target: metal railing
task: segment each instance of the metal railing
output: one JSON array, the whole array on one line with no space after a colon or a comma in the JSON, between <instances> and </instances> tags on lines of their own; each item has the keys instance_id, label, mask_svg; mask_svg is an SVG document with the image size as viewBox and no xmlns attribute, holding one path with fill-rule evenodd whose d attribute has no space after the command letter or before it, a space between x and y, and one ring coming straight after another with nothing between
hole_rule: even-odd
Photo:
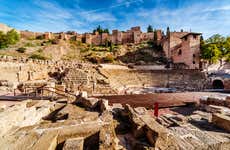
<instances>
[{"instance_id":1,"label":"metal railing","mask_svg":"<svg viewBox=\"0 0 230 150\"><path fill-rule=\"evenodd\" d=\"M22 90L23 92L19 95L21 96L25 96L29 98L31 97L36 98L36 97L40 99L44 99L44 98L52 100L56 100L61 98L65 98L68 100L66 101L71 101L76 99L76 95L75 94L52 87L43 86L39 87L35 86L29 86L22 88ZM14 90L14 96L16 96L16 92Z\"/></svg>"}]
</instances>

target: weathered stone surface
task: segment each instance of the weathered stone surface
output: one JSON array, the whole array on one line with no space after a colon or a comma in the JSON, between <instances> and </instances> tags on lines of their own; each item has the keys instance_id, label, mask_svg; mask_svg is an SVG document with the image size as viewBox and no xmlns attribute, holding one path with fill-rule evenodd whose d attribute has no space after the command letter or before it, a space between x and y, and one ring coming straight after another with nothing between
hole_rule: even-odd
<instances>
[{"instance_id":1,"label":"weathered stone surface","mask_svg":"<svg viewBox=\"0 0 230 150\"><path fill-rule=\"evenodd\" d=\"M212 115L212 123L213 123L219 127L224 129L228 131L230 131L230 117L226 115L218 113L216 113Z\"/></svg>"},{"instance_id":2,"label":"weathered stone surface","mask_svg":"<svg viewBox=\"0 0 230 150\"><path fill-rule=\"evenodd\" d=\"M98 112L94 112L86 111L84 109L72 104L67 104L64 108L59 111L54 117L54 120L66 120L66 119L70 120L74 120L85 121L83 122L88 121L93 121L97 120L97 119L99 115L99 113Z\"/></svg>"},{"instance_id":3,"label":"weathered stone surface","mask_svg":"<svg viewBox=\"0 0 230 150\"><path fill-rule=\"evenodd\" d=\"M152 146L163 150L166 149L179 149L179 147L177 143L175 141L175 137L165 128L161 125L155 121L155 119L151 116L142 108L136 109L137 112L136 112L128 105L126 105L125 109L128 111L130 118L132 121L133 126L134 130L133 129L134 134L137 137L141 137L145 136L150 144Z\"/></svg>"},{"instance_id":4,"label":"weathered stone surface","mask_svg":"<svg viewBox=\"0 0 230 150\"><path fill-rule=\"evenodd\" d=\"M145 123L139 118L141 117L137 117L139 116L134 112L133 108L128 105L126 105L125 107L125 111L129 114L127 114L129 117L130 121L132 124L133 130L132 128L135 137L139 137L139 136L143 135L143 128L145 125Z\"/></svg>"},{"instance_id":5,"label":"weathered stone surface","mask_svg":"<svg viewBox=\"0 0 230 150\"><path fill-rule=\"evenodd\" d=\"M37 141L31 148L31 149L36 150L45 150L43 149L51 150L55 150L58 143L57 142L58 133L52 132L46 131L48 132L43 133L39 139Z\"/></svg>"},{"instance_id":6,"label":"weathered stone surface","mask_svg":"<svg viewBox=\"0 0 230 150\"><path fill-rule=\"evenodd\" d=\"M230 101L228 99L227 95L219 95L221 94L213 96L207 97L207 96L200 99L200 103L201 107L205 107L205 105L211 105L222 106L229 107L230 105Z\"/></svg>"},{"instance_id":7,"label":"weathered stone surface","mask_svg":"<svg viewBox=\"0 0 230 150\"><path fill-rule=\"evenodd\" d=\"M54 108L55 103L47 101L40 101L36 103L31 106L31 102L26 101L11 107L7 108L2 112L0 112L0 123L1 121L0 128L0 136L2 136L7 133L10 129L18 127L22 127L32 125L41 121L43 117L49 114Z\"/></svg>"},{"instance_id":8,"label":"weathered stone surface","mask_svg":"<svg viewBox=\"0 0 230 150\"><path fill-rule=\"evenodd\" d=\"M79 107L74 104L61 103L45 101L32 101L22 102L21 105L16 105L12 107L7 107L0 112L0 116L4 118L7 124L10 125L10 128L0 125L5 133L0 137L0 149L47 149L51 150L58 149L90 149L94 148L102 150L125 149L149 149L172 150L206 150L211 149L215 150L220 149L228 150L230 145L230 134L228 134L229 124L228 108L220 106L209 106L212 112L219 112L222 114L214 114L212 120L213 124L210 124L209 119L211 113L200 111L193 111L192 115L187 116L170 114L162 115L157 119L152 115L151 111L143 107L133 108L126 104L124 108L120 105L108 106L107 100L84 98L86 101L85 108ZM7 116L9 112L11 118L3 117L2 113ZM220 127L218 129L214 124ZM18 117L19 115L19 119L14 119ZM161 119L164 121L159 121Z\"/></svg>"},{"instance_id":9,"label":"weathered stone surface","mask_svg":"<svg viewBox=\"0 0 230 150\"><path fill-rule=\"evenodd\" d=\"M24 150L31 149L29 148L33 146L31 145L34 145L39 138L40 136L40 134L36 132L32 132L28 131L29 132L24 132L24 134L22 133L16 133L13 135L9 135L2 137L0 137L0 146L1 144L0 150L7 150L5 149L14 150L22 149Z\"/></svg>"},{"instance_id":10,"label":"weathered stone surface","mask_svg":"<svg viewBox=\"0 0 230 150\"><path fill-rule=\"evenodd\" d=\"M110 109L110 107L108 103L108 100L102 99L99 101L99 107L101 108L99 108L101 112L105 111Z\"/></svg>"},{"instance_id":11,"label":"weathered stone surface","mask_svg":"<svg viewBox=\"0 0 230 150\"><path fill-rule=\"evenodd\" d=\"M209 105L205 107L206 111L208 112L215 113L219 113L223 114L230 115L230 109L226 107L221 106Z\"/></svg>"},{"instance_id":12,"label":"weathered stone surface","mask_svg":"<svg viewBox=\"0 0 230 150\"><path fill-rule=\"evenodd\" d=\"M83 147L84 139L80 137L81 138L74 138L68 139L66 140L64 145L63 150L83 150Z\"/></svg>"},{"instance_id":13,"label":"weathered stone surface","mask_svg":"<svg viewBox=\"0 0 230 150\"><path fill-rule=\"evenodd\" d=\"M99 99L95 98L86 98L82 97L76 100L78 101L76 103L81 105L86 108L90 108L91 109L96 107L99 101Z\"/></svg>"},{"instance_id":14,"label":"weathered stone surface","mask_svg":"<svg viewBox=\"0 0 230 150\"><path fill-rule=\"evenodd\" d=\"M111 122L110 124L106 125L105 124L101 130L100 129L99 138L100 143L99 148L101 150L111 150L116 149L116 147L118 143L117 144L115 140L116 138L116 134L115 132L113 123Z\"/></svg>"}]
</instances>

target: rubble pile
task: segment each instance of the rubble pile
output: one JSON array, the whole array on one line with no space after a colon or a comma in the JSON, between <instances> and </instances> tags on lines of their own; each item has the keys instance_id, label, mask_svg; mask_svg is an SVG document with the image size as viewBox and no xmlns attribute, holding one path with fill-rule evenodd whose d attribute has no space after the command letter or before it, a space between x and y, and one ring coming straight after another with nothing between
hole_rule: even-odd
<instances>
[{"instance_id":1,"label":"rubble pile","mask_svg":"<svg viewBox=\"0 0 230 150\"><path fill-rule=\"evenodd\" d=\"M229 107L209 105L204 110L204 103L190 115L174 114L164 114L156 118L151 111L143 107L138 107L134 108L127 104L126 105L116 104L108 105L108 100L97 98L91 98L79 96L73 103L67 103L59 101L55 101L51 102L47 100L30 100L22 102L13 106L1 109L0 114L0 149L47 149L51 150L58 149L71 150L69 149L85 150L98 149L102 150L115 149L119 150L124 149L132 150L133 149L152 149L169 150L173 149L177 150L198 149L211 149L215 150L222 149L226 150L230 147L229 120Z\"/></svg>"}]
</instances>

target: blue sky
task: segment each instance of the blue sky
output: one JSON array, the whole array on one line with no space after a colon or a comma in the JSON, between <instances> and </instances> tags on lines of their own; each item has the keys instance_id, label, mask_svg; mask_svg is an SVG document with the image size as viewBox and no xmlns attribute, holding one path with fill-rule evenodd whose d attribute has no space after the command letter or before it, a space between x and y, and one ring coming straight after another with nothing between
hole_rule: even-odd
<instances>
[{"instance_id":1,"label":"blue sky","mask_svg":"<svg viewBox=\"0 0 230 150\"><path fill-rule=\"evenodd\" d=\"M226 36L230 34L230 0L0 0L0 22L11 26L17 29L43 32L48 31L56 32L63 31L74 30L80 33L92 31L96 26L100 25L105 28L113 29L126 30L133 26L141 26L143 31L146 31L146 28L150 23L154 28L166 30L167 26L170 26L171 31L183 29L187 31L202 32L205 37L209 37L213 34L218 33Z\"/></svg>"}]
</instances>

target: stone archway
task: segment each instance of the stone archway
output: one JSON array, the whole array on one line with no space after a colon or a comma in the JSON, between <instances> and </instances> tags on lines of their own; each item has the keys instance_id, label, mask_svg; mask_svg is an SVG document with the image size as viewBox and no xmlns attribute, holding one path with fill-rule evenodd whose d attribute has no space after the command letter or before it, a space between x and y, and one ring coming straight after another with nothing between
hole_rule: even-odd
<instances>
[{"instance_id":1,"label":"stone archway","mask_svg":"<svg viewBox=\"0 0 230 150\"><path fill-rule=\"evenodd\" d=\"M224 82L223 84L222 80L217 79L213 81L212 85L213 89L224 89Z\"/></svg>"}]
</instances>

